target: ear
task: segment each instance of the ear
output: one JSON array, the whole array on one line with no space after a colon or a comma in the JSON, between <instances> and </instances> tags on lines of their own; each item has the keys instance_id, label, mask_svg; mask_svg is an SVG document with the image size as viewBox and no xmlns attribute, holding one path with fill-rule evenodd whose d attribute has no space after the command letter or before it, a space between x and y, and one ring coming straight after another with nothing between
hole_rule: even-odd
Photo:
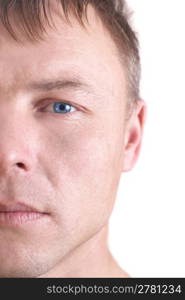
<instances>
[{"instance_id":1,"label":"ear","mask_svg":"<svg viewBox=\"0 0 185 300\"><path fill-rule=\"evenodd\" d=\"M131 170L134 166L139 156L141 145L143 134L144 126L146 118L146 114L147 110L146 104L143 99L138 99L134 108L131 116L127 122L125 131L124 148L124 152L123 167L122 172L127 172Z\"/></svg>"}]
</instances>

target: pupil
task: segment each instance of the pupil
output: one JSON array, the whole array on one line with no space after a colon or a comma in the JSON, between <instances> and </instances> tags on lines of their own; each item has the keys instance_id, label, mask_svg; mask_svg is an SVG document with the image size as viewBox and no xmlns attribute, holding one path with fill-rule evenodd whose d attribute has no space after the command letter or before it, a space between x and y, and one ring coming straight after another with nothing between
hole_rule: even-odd
<instances>
[{"instance_id":1,"label":"pupil","mask_svg":"<svg viewBox=\"0 0 185 300\"><path fill-rule=\"evenodd\" d=\"M65 110L65 105L64 104L60 104L59 108L62 110Z\"/></svg>"}]
</instances>

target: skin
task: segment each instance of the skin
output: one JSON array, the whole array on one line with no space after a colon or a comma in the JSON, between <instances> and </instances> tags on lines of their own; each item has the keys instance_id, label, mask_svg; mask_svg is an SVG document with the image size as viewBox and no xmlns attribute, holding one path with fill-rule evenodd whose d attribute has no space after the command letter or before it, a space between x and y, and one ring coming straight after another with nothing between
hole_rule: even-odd
<instances>
[{"instance_id":1,"label":"skin","mask_svg":"<svg viewBox=\"0 0 185 300\"><path fill-rule=\"evenodd\" d=\"M122 270L108 248L107 241L109 220L114 204L121 174L133 168L139 155L146 112L146 103L139 98L128 122L124 122L126 115L126 80L123 68L118 59L116 46L91 7L88 7L88 24L86 32L72 15L70 19L72 27L61 19L53 8L53 17L56 25L55 29L48 28L43 41L32 43L25 39L23 44L16 43L1 25L0 30L0 170L0 203L9 204L20 201L48 214L46 218L16 226L0 226L0 277L125 277L130 276ZM29 87L31 83L46 80L52 80L59 77L64 78L81 78L91 86L86 90L67 87L50 91L44 91ZM54 102L70 103L76 110L63 114L54 112Z\"/></svg>"}]
</instances>

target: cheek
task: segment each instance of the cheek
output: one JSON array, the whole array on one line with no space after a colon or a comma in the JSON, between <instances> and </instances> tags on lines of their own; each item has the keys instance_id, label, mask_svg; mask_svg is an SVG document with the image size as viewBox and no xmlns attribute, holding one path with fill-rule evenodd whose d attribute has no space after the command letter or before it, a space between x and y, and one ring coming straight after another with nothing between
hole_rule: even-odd
<instances>
[{"instance_id":1,"label":"cheek","mask_svg":"<svg viewBox=\"0 0 185 300\"><path fill-rule=\"evenodd\" d=\"M94 232L96 229L101 227L107 220L111 213L113 204L117 182L115 178L111 164L110 154L106 146L105 142L97 137L92 138L88 136L85 139L84 135L75 140L74 139L70 149L66 158L68 158L65 164L65 179L61 171L60 177L67 181L64 192L65 194L65 203L63 203L63 211L66 215L62 217L69 232L79 232L79 235L85 236L87 232Z\"/></svg>"},{"instance_id":2,"label":"cheek","mask_svg":"<svg viewBox=\"0 0 185 300\"><path fill-rule=\"evenodd\" d=\"M58 217L58 222L62 222L67 232L68 231L84 230L84 224L97 224L101 225L107 218L111 212L120 175L117 168L118 164L117 156L115 150L116 136L110 135L110 129L108 128L99 130L95 130L95 128L89 127L85 129L77 126L76 130L71 130L69 135L66 130L65 135L57 134L50 136L47 148L47 153L50 153L50 159L44 162L50 173L48 177L52 178L52 185L55 192L55 201L54 205L56 209Z\"/></svg>"},{"instance_id":3,"label":"cheek","mask_svg":"<svg viewBox=\"0 0 185 300\"><path fill-rule=\"evenodd\" d=\"M50 170L53 170L53 175L56 174L56 181L64 176L68 176L70 178L75 180L80 177L91 180L85 177L89 174L97 175L97 171L99 176L106 174L108 170L110 170L116 159L115 151L118 151L114 145L117 144L116 135L111 133L111 128L104 128L103 124L94 128L91 126L83 124L83 126L76 124L76 127L68 128L56 131L56 128L46 136L46 140L42 140L43 153L45 154L45 158L50 166Z\"/></svg>"},{"instance_id":4,"label":"cheek","mask_svg":"<svg viewBox=\"0 0 185 300\"><path fill-rule=\"evenodd\" d=\"M70 141L66 141L63 145L64 160L61 160L60 166L61 166L59 178L65 177L67 181L71 191L75 191L75 198L80 197L80 201L86 203L92 204L96 202L103 203L108 197L115 184L116 171L115 169L117 157L114 152L115 148L110 146L110 142L108 138L103 138L102 133L94 132L89 130L87 133L84 132L75 136L72 136Z\"/></svg>"}]
</instances>

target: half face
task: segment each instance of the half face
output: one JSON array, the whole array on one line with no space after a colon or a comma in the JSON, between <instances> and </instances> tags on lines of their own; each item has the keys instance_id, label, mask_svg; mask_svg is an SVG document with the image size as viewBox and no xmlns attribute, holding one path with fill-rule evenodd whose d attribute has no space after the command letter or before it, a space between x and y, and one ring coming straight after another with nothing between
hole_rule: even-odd
<instances>
[{"instance_id":1,"label":"half face","mask_svg":"<svg viewBox=\"0 0 185 300\"><path fill-rule=\"evenodd\" d=\"M20 202L47 214L36 220L15 224L0 224L0 277L7 277L38 276L47 272L60 262L67 255L98 232L107 222L111 213L122 169L123 151L124 124L126 97L124 73L118 59L116 47L93 10L88 8L89 23L85 31L71 15L72 26L63 21L53 12L56 29L48 29L43 41L32 43L25 40L24 44L19 44L13 41L5 29L1 26L0 43L0 204L9 205Z\"/></svg>"}]
</instances>

